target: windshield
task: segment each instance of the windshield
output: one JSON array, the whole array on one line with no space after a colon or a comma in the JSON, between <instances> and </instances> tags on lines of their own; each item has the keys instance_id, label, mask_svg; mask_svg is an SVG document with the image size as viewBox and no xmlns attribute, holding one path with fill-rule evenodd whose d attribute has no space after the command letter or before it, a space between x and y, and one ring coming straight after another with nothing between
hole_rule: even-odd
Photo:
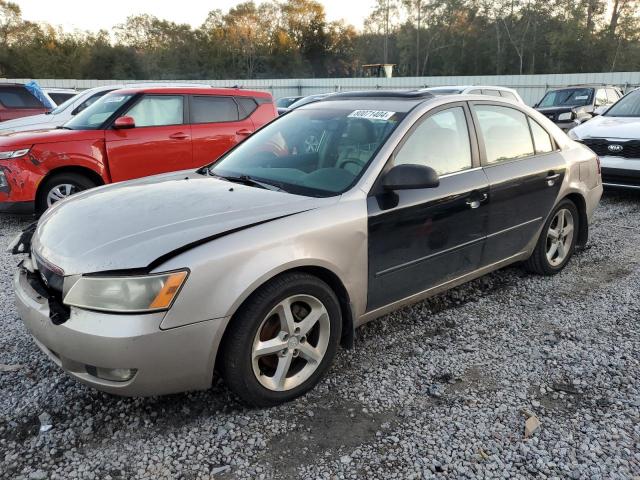
<instances>
[{"instance_id":1,"label":"windshield","mask_svg":"<svg viewBox=\"0 0 640 480\"><path fill-rule=\"evenodd\" d=\"M589 88L577 88L575 89L566 89L551 91L547 92L538 105L538 108L558 107L563 106L571 107L578 106L582 106L590 104L593 96L593 89Z\"/></svg>"},{"instance_id":2,"label":"windshield","mask_svg":"<svg viewBox=\"0 0 640 480\"><path fill-rule=\"evenodd\" d=\"M357 110L346 108L313 108L293 111L273 122L249 138L208 169L209 174L232 178L248 178L275 186L290 193L311 196L324 197L338 195L351 187L364 171L378 150L406 114L383 111Z\"/></svg>"},{"instance_id":3,"label":"windshield","mask_svg":"<svg viewBox=\"0 0 640 480\"><path fill-rule=\"evenodd\" d=\"M299 99L299 97L284 97L286 98L281 98L277 101L276 106L279 108L287 108Z\"/></svg>"},{"instance_id":4,"label":"windshield","mask_svg":"<svg viewBox=\"0 0 640 480\"><path fill-rule=\"evenodd\" d=\"M635 90L624 97L608 109L604 116L621 117L640 117L640 90Z\"/></svg>"},{"instance_id":5,"label":"windshield","mask_svg":"<svg viewBox=\"0 0 640 480\"><path fill-rule=\"evenodd\" d=\"M90 130L99 129L108 118L117 110L133 97L133 94L119 94L108 94L98 100L64 125L65 128L76 130Z\"/></svg>"},{"instance_id":6,"label":"windshield","mask_svg":"<svg viewBox=\"0 0 640 480\"><path fill-rule=\"evenodd\" d=\"M67 108L74 103L74 101L79 97L76 95L74 95L59 105L49 113L52 114L57 114L63 111Z\"/></svg>"}]
</instances>

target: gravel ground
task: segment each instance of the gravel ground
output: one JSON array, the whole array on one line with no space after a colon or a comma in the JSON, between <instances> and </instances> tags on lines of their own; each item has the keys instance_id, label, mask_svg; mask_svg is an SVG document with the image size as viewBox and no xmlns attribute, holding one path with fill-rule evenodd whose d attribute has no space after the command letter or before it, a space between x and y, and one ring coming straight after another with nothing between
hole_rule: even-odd
<instances>
[{"instance_id":1,"label":"gravel ground","mask_svg":"<svg viewBox=\"0 0 640 480\"><path fill-rule=\"evenodd\" d=\"M145 399L123 399L94 391L65 376L37 349L15 313L10 282L17 259L3 253L0 257L0 364L21 366L15 371L0 371L0 475L4 478L48 479L211 478L468 478L640 478L640 197L632 194L608 194L596 214L589 246L577 255L563 273L553 278L532 277L514 266L371 323L358 330L355 350L341 351L328 377L311 394L287 405L267 410L249 410L234 400L220 382L209 391ZM0 243L7 243L28 221L19 217L0 217ZM537 419L541 425L526 437L525 421L534 427Z\"/></svg>"}]
</instances>

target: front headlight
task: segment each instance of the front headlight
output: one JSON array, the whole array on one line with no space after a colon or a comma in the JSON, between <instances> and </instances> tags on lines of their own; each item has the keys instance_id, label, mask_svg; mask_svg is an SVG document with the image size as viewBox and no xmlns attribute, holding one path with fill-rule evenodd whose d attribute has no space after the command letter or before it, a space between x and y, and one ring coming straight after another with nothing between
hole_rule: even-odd
<instances>
[{"instance_id":1,"label":"front headlight","mask_svg":"<svg viewBox=\"0 0 640 480\"><path fill-rule=\"evenodd\" d=\"M580 141L580 139L576 133L575 128L568 131L567 134L571 139L576 141Z\"/></svg>"},{"instance_id":2,"label":"front headlight","mask_svg":"<svg viewBox=\"0 0 640 480\"><path fill-rule=\"evenodd\" d=\"M114 277L83 276L72 286L64 298L64 303L70 306L100 311L120 313L138 313L160 311L169 309L173 303L188 276L188 270L183 270L172 272L140 276Z\"/></svg>"},{"instance_id":3,"label":"front headlight","mask_svg":"<svg viewBox=\"0 0 640 480\"><path fill-rule=\"evenodd\" d=\"M558 119L559 121L563 121L570 120L573 118L573 112L565 112L567 113L563 113L559 114Z\"/></svg>"},{"instance_id":4,"label":"front headlight","mask_svg":"<svg viewBox=\"0 0 640 480\"><path fill-rule=\"evenodd\" d=\"M0 152L0 160L18 158L24 156L28 154L30 150L28 147L27 149L23 149L11 151L6 151Z\"/></svg>"}]
</instances>

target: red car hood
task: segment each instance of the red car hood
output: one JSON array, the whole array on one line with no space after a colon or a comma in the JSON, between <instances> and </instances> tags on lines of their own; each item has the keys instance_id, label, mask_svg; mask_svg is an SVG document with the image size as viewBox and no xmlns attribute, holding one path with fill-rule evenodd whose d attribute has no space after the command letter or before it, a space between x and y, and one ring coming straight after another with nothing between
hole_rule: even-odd
<instances>
[{"instance_id":1,"label":"red car hood","mask_svg":"<svg viewBox=\"0 0 640 480\"><path fill-rule=\"evenodd\" d=\"M0 149L4 149L4 147L23 146L28 146L36 144L43 144L63 142L83 140L91 140L104 138L104 130L79 130L57 129L48 129L46 130L41 130L7 133L0 133Z\"/></svg>"}]
</instances>

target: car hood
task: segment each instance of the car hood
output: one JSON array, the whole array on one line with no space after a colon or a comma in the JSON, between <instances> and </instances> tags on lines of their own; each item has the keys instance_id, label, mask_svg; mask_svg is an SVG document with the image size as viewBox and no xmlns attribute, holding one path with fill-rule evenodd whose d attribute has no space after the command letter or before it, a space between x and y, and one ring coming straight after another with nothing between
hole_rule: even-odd
<instances>
[{"instance_id":1,"label":"car hood","mask_svg":"<svg viewBox=\"0 0 640 480\"><path fill-rule=\"evenodd\" d=\"M568 106L564 106L562 107L554 107L540 108L536 108L536 110L543 114L547 115L548 114L555 114L568 112L572 111L572 107Z\"/></svg>"},{"instance_id":2,"label":"car hood","mask_svg":"<svg viewBox=\"0 0 640 480\"><path fill-rule=\"evenodd\" d=\"M99 139L104 137L104 130L77 130L59 129L55 128L53 129L45 129L29 131L9 132L0 132L0 147L17 146L22 146L38 144L56 143L61 142L83 140ZM3 122L0 126L4 126Z\"/></svg>"},{"instance_id":3,"label":"car hood","mask_svg":"<svg viewBox=\"0 0 640 480\"><path fill-rule=\"evenodd\" d=\"M636 117L613 117L604 115L596 117L581 125L575 128L574 132L580 139L589 138L636 139L640 139L640 118Z\"/></svg>"},{"instance_id":4,"label":"car hood","mask_svg":"<svg viewBox=\"0 0 640 480\"><path fill-rule=\"evenodd\" d=\"M62 119L57 122L59 115L47 114L39 114L36 115L10 120L0 123L0 133L7 133L17 131L51 129L61 124L60 121L65 121Z\"/></svg>"},{"instance_id":5,"label":"car hood","mask_svg":"<svg viewBox=\"0 0 640 480\"><path fill-rule=\"evenodd\" d=\"M334 203L338 198L313 198L241 185L187 171L158 176L101 187L75 195L50 209L41 219L32 240L32 250L44 260L62 269L66 275L118 270L148 268L154 261L175 251L204 242L226 233Z\"/></svg>"}]
</instances>

